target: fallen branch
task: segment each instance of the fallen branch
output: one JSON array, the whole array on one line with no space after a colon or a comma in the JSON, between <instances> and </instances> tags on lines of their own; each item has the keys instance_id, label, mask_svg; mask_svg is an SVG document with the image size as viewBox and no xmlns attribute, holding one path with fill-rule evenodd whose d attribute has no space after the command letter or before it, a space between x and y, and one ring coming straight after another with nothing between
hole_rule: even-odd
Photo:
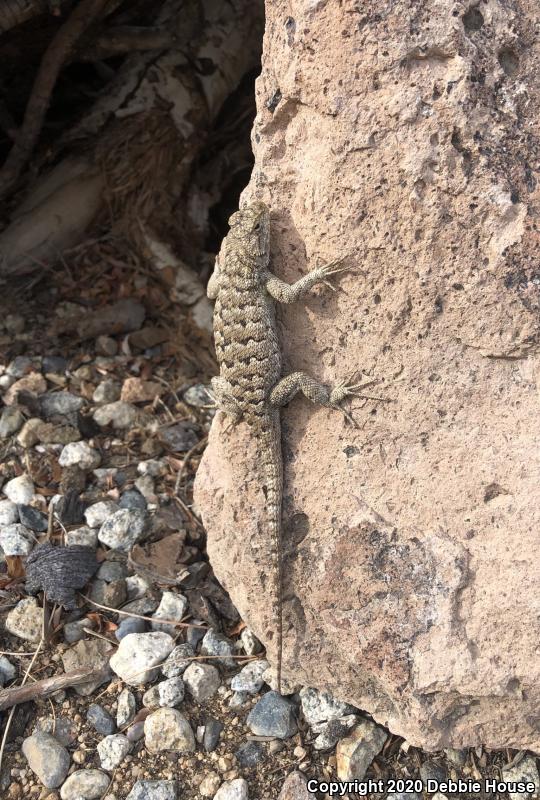
<instances>
[{"instance_id":1,"label":"fallen branch","mask_svg":"<svg viewBox=\"0 0 540 800\"><path fill-rule=\"evenodd\" d=\"M68 19L60 28L47 48L41 62L25 112L24 120L12 148L0 173L0 198L13 188L32 153L40 133L49 102L60 71L80 36L99 15L107 4L109 0L81 0Z\"/></svg>"},{"instance_id":2,"label":"fallen branch","mask_svg":"<svg viewBox=\"0 0 540 800\"><path fill-rule=\"evenodd\" d=\"M62 689L86 683L91 681L104 679L108 674L108 668L98 669L85 667L59 675L37 681L32 684L0 690L0 711L10 708L18 704L41 697L46 697Z\"/></svg>"}]
</instances>

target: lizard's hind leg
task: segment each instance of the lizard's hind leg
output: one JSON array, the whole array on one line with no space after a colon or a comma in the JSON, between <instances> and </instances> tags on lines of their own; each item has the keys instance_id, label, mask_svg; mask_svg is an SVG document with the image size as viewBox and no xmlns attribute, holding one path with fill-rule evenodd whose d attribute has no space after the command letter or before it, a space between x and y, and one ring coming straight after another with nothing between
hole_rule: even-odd
<instances>
[{"instance_id":1,"label":"lizard's hind leg","mask_svg":"<svg viewBox=\"0 0 540 800\"><path fill-rule=\"evenodd\" d=\"M230 419L234 425L242 418L242 409L233 395L232 388L228 381L222 377L216 376L211 379L212 392L214 399L219 410L224 412Z\"/></svg>"}]
</instances>

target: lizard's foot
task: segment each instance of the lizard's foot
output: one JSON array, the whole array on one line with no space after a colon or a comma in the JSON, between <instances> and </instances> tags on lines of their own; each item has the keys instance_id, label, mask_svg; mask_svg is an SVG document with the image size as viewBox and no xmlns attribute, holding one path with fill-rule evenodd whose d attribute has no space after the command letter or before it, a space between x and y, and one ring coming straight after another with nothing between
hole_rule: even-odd
<instances>
[{"instance_id":1,"label":"lizard's foot","mask_svg":"<svg viewBox=\"0 0 540 800\"><path fill-rule=\"evenodd\" d=\"M325 285L333 291L335 291L335 286L327 279L330 277L344 272L353 270L354 268L343 265L343 261L351 254L347 254L323 266L319 267L315 270L319 278L319 281Z\"/></svg>"},{"instance_id":2,"label":"lizard's foot","mask_svg":"<svg viewBox=\"0 0 540 800\"><path fill-rule=\"evenodd\" d=\"M353 383L361 373L361 370L355 370L346 379L335 386L331 391L329 399L330 405L342 412L347 420L357 427L357 423L348 411L342 407L343 401L349 397L361 395L361 390L374 383L373 380L362 383Z\"/></svg>"}]
</instances>

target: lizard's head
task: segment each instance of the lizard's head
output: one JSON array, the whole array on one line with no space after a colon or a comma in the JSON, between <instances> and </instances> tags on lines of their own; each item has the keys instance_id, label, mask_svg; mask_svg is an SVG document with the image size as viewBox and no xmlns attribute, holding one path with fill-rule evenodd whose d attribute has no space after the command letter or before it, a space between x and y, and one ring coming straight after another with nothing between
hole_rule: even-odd
<instances>
[{"instance_id":1,"label":"lizard's head","mask_svg":"<svg viewBox=\"0 0 540 800\"><path fill-rule=\"evenodd\" d=\"M264 265L269 251L269 238L270 216L268 207L261 201L256 201L234 213L229 220L230 234L237 242L248 258Z\"/></svg>"}]
</instances>

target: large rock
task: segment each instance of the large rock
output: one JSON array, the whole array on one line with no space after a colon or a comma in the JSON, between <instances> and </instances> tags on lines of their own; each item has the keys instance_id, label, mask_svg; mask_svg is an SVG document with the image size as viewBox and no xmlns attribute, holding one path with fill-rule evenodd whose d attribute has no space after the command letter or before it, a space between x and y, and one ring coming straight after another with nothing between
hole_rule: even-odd
<instances>
[{"instance_id":1,"label":"large rock","mask_svg":"<svg viewBox=\"0 0 540 800\"><path fill-rule=\"evenodd\" d=\"M281 337L289 369L300 368L329 383L346 379L356 368L377 382L355 406L356 429L340 415L297 398L282 414L285 449L285 672L288 679L324 690L364 710L415 745L430 749L480 745L540 750L539 570L540 504L538 420L540 307L536 218L540 196L533 132L540 124L540 61L534 31L537 7L533 0L481 3L473 13L449 0L395 1L371 16L353 3L289 2L268 2L262 74L257 83L258 109L253 138L257 163L245 199L257 197L273 207L272 270L290 283L313 267L341 256L354 271L338 277L339 292L315 289L305 303L279 309ZM209 534L208 548L213 567L251 629L268 645L269 658L275 662L275 622L270 601L271 541L267 535L260 447L244 423L229 431L229 421L218 414L197 479L196 500Z\"/></svg>"}]
</instances>

